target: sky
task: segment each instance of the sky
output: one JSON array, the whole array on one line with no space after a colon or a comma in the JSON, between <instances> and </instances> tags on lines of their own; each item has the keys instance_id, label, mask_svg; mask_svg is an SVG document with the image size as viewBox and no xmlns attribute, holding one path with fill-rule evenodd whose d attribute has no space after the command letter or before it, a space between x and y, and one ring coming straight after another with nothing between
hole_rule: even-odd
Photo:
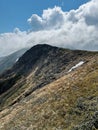
<instances>
[{"instance_id":1,"label":"sky","mask_svg":"<svg viewBox=\"0 0 98 130\"><path fill-rule=\"evenodd\" d=\"M13 29L17 27L21 29L23 32L23 30L27 30L29 27L28 23L27 25L27 20L32 14L36 14L41 15L44 9L51 8L55 7L53 6L58 6L62 7L62 10L67 11L71 10L72 9L76 9L82 4L90 0L0 0L0 33L9 32L13 31Z\"/></svg>"},{"instance_id":2,"label":"sky","mask_svg":"<svg viewBox=\"0 0 98 130\"><path fill-rule=\"evenodd\" d=\"M68 48L73 49L92 50L90 51L98 50L98 35L97 37L98 31L98 0L44 0L46 1L40 0L34 0L0 0L0 57L3 56L7 55L25 47L30 47L37 44L44 44L42 43Z\"/></svg>"}]
</instances>

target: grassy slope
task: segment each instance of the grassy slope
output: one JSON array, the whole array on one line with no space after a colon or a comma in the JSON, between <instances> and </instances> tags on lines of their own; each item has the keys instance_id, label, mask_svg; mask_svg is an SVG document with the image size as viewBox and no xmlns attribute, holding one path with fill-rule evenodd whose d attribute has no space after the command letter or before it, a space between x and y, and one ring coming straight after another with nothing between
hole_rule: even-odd
<instances>
[{"instance_id":1,"label":"grassy slope","mask_svg":"<svg viewBox=\"0 0 98 130\"><path fill-rule=\"evenodd\" d=\"M23 99L18 103L6 109L0 113L0 130L30 130L69 130L73 129L78 130L96 130L96 125L94 125L94 118L95 120L94 115L97 113L98 109L98 56L95 56L97 57L91 59L91 61L87 63L80 67L76 70L53 82L41 89L37 90L27 97Z\"/></svg>"},{"instance_id":2,"label":"grassy slope","mask_svg":"<svg viewBox=\"0 0 98 130\"><path fill-rule=\"evenodd\" d=\"M74 51L63 49L59 49L59 51L57 47L55 54L53 50L51 51L48 50L49 52L48 56L44 57L46 55L42 55L42 58L39 58L39 59L35 65L31 70L29 75L27 76L23 76L23 72L22 75L18 75L20 74L12 71L12 77L10 73L6 74L5 72L5 77L0 76L0 104L0 110L20 100L28 95L32 93L33 89L34 90L34 92L37 87L41 87L52 82L57 79L65 75L71 67L78 63L80 62L78 61L83 61L88 62L91 58L95 56L96 52L94 53L92 53L84 51ZM31 68L29 65L33 66L32 65L30 62L29 64L25 64L25 67L30 68ZM18 69L20 69L22 65L24 66L24 64L20 64L19 64L17 68ZM29 57L27 53L26 55L27 56L22 59L26 59L26 57L30 58ZM31 56L31 50L29 55ZM22 69L25 71L26 73L26 69ZM3 95L2 93L1 89L2 91L3 89ZM4 90L7 89L6 91ZM52 47L51 49L53 49ZM23 61L25 60L21 60ZM55 51L55 48L54 49Z\"/></svg>"}]
</instances>

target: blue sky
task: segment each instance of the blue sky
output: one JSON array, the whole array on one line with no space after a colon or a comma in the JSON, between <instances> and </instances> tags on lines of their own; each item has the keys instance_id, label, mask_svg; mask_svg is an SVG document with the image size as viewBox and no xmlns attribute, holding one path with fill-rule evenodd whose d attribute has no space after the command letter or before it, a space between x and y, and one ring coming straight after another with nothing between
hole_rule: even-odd
<instances>
[{"instance_id":1,"label":"blue sky","mask_svg":"<svg viewBox=\"0 0 98 130\"><path fill-rule=\"evenodd\" d=\"M72 49L87 50L95 51L98 50L98 0L0 0L0 56L5 56L25 47L31 47L37 44L48 44L60 47L68 48Z\"/></svg>"},{"instance_id":2,"label":"blue sky","mask_svg":"<svg viewBox=\"0 0 98 130\"><path fill-rule=\"evenodd\" d=\"M17 27L21 29L19 30L28 30L29 28L29 24L28 26L27 20L32 14L36 14L41 15L44 9L46 9L50 7L51 8L52 8L56 5L57 6L61 6L63 11L68 11L72 9L76 9L81 5L84 3L88 2L90 0L0 0L0 33L10 32L14 31L12 30Z\"/></svg>"}]
</instances>

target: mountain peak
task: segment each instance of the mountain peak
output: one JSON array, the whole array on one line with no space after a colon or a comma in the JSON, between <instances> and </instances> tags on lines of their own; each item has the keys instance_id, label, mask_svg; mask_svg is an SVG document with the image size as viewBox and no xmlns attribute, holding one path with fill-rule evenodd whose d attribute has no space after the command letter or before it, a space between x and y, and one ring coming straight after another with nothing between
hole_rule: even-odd
<instances>
[{"instance_id":1,"label":"mountain peak","mask_svg":"<svg viewBox=\"0 0 98 130\"><path fill-rule=\"evenodd\" d=\"M31 48L35 48L44 47L54 47L48 44L38 44L36 45L35 45Z\"/></svg>"},{"instance_id":2,"label":"mountain peak","mask_svg":"<svg viewBox=\"0 0 98 130\"><path fill-rule=\"evenodd\" d=\"M43 54L49 52L49 51L54 49L54 50L58 48L47 44L38 44L34 46L23 55L25 55L31 53L32 53L32 56L36 56L36 54L41 56Z\"/></svg>"},{"instance_id":3,"label":"mountain peak","mask_svg":"<svg viewBox=\"0 0 98 130\"><path fill-rule=\"evenodd\" d=\"M13 129L15 128L24 129L23 126L26 126L25 129L36 129L40 128L43 129L45 128L49 130L52 129L73 130L73 126L75 129L75 125L79 122L84 122L76 128L82 129L81 126L84 130L84 125L87 125L85 128L91 128L88 126L90 123L93 128L98 128L98 119L96 115L98 106L97 100L98 95L97 91L98 79L98 53L93 52L69 50L51 46L46 44L41 45L35 45L22 56L15 64L12 69L3 74L0 78L0 111L1 109L0 116L0 120L1 126L5 129ZM47 121L48 123L50 125L47 125Z\"/></svg>"}]
</instances>

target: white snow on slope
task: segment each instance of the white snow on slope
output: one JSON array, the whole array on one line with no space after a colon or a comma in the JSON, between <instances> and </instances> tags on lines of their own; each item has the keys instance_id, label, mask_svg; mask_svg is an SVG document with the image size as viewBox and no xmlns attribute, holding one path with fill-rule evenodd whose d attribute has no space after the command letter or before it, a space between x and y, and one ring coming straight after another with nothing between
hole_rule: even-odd
<instances>
[{"instance_id":1,"label":"white snow on slope","mask_svg":"<svg viewBox=\"0 0 98 130\"><path fill-rule=\"evenodd\" d=\"M19 59L18 57L15 62L16 63Z\"/></svg>"},{"instance_id":2,"label":"white snow on slope","mask_svg":"<svg viewBox=\"0 0 98 130\"><path fill-rule=\"evenodd\" d=\"M70 72L75 69L82 65L83 63L84 65L84 61L80 61L80 62L71 68L68 72Z\"/></svg>"}]
</instances>

